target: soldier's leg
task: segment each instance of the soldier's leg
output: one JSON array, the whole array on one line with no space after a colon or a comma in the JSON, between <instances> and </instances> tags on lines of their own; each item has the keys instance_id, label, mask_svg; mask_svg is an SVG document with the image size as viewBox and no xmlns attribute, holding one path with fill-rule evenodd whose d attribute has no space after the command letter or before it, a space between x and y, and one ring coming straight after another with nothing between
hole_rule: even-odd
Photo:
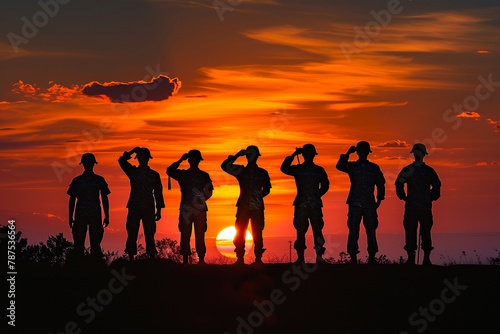
<instances>
[{"instance_id":1,"label":"soldier's leg","mask_svg":"<svg viewBox=\"0 0 500 334\"><path fill-rule=\"evenodd\" d=\"M308 213L307 208L295 207L294 217L293 224L296 230L296 234L297 238L294 244L294 249L296 250L298 258L298 262L304 262L304 252L306 248L306 242L305 235L309 227Z\"/></svg>"},{"instance_id":2,"label":"soldier's leg","mask_svg":"<svg viewBox=\"0 0 500 334\"><path fill-rule=\"evenodd\" d=\"M409 208L405 208L403 224L405 231L405 244L404 249L408 252L414 252L417 248L417 235L418 217L418 213L415 209Z\"/></svg>"},{"instance_id":3,"label":"soldier's leg","mask_svg":"<svg viewBox=\"0 0 500 334\"><path fill-rule=\"evenodd\" d=\"M104 228L102 224L102 220L100 215L95 217L89 217L89 236L91 248L91 254L95 256L102 257L103 253L100 245L102 241L104 232Z\"/></svg>"},{"instance_id":4,"label":"soldier's leg","mask_svg":"<svg viewBox=\"0 0 500 334\"><path fill-rule=\"evenodd\" d=\"M320 208L310 208L309 211L309 217L313 233L314 241L314 247L316 251L317 259L321 260L323 255L325 252L325 246L324 248L325 240L322 231L324 224L322 209Z\"/></svg>"},{"instance_id":5,"label":"soldier's leg","mask_svg":"<svg viewBox=\"0 0 500 334\"><path fill-rule=\"evenodd\" d=\"M236 220L235 224L236 234L233 240L233 244L235 245L235 250L236 254L239 259L243 259L245 252L245 239L249 221L250 217L249 214L249 210L243 209L238 208L236 216Z\"/></svg>"},{"instance_id":6,"label":"soldier's leg","mask_svg":"<svg viewBox=\"0 0 500 334\"><path fill-rule=\"evenodd\" d=\"M186 206L181 206L179 217L179 223L178 227L181 235L180 242L181 254L184 257L191 255L190 238L192 233L193 217L191 210Z\"/></svg>"},{"instance_id":7,"label":"soldier's leg","mask_svg":"<svg viewBox=\"0 0 500 334\"><path fill-rule=\"evenodd\" d=\"M141 216L139 211L133 209L129 209L126 222L127 238L125 252L126 253L133 256L137 254L137 240L139 229Z\"/></svg>"},{"instance_id":8,"label":"soldier's leg","mask_svg":"<svg viewBox=\"0 0 500 334\"><path fill-rule=\"evenodd\" d=\"M430 254L433 249L432 245L431 234L431 230L433 223L432 208L431 207L420 210L420 216L419 214L420 222L420 232L422 239L422 250L424 251L424 255L423 264L428 265L432 264L430 260Z\"/></svg>"},{"instance_id":9,"label":"soldier's leg","mask_svg":"<svg viewBox=\"0 0 500 334\"><path fill-rule=\"evenodd\" d=\"M74 252L76 256L83 256L84 254L85 246L85 242L87 231L87 221L86 217L76 217L74 224L72 228L72 231L74 243Z\"/></svg>"},{"instance_id":10,"label":"soldier's leg","mask_svg":"<svg viewBox=\"0 0 500 334\"><path fill-rule=\"evenodd\" d=\"M200 262L204 262L204 258L206 253L205 234L207 227L207 211L203 210L197 214L194 219L195 238L196 250Z\"/></svg>"},{"instance_id":11,"label":"soldier's leg","mask_svg":"<svg viewBox=\"0 0 500 334\"><path fill-rule=\"evenodd\" d=\"M363 225L364 225L367 237L367 250L369 254L374 254L378 252L378 246L376 238L376 230L378 226L378 217L377 213L376 208L365 208L363 216Z\"/></svg>"},{"instance_id":12,"label":"soldier's leg","mask_svg":"<svg viewBox=\"0 0 500 334\"><path fill-rule=\"evenodd\" d=\"M146 247L146 253L151 257L156 256L157 250L155 244L156 223L155 218L155 210L144 210L142 214L142 219L145 239Z\"/></svg>"},{"instance_id":13,"label":"soldier's leg","mask_svg":"<svg viewBox=\"0 0 500 334\"><path fill-rule=\"evenodd\" d=\"M360 225L362 217L362 209L353 205L349 205L348 212L348 218L347 223L349 231L348 238L347 247L347 251L352 257L359 253L359 249L358 244Z\"/></svg>"},{"instance_id":14,"label":"soldier's leg","mask_svg":"<svg viewBox=\"0 0 500 334\"><path fill-rule=\"evenodd\" d=\"M251 222L252 236L254 244L254 252L256 260L260 260L262 256L263 250L263 240L264 218L264 210L251 210Z\"/></svg>"}]
</instances>

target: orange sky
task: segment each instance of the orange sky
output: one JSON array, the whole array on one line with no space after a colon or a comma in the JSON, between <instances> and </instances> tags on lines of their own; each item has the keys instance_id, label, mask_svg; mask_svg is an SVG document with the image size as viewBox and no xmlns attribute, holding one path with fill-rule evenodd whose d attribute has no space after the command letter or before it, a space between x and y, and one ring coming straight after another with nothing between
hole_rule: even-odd
<instances>
[{"instance_id":1,"label":"orange sky","mask_svg":"<svg viewBox=\"0 0 500 334\"><path fill-rule=\"evenodd\" d=\"M314 162L326 168L332 186L324 198L325 233L346 233L348 176L334 169L338 156L361 139L371 142L373 152L368 159L380 165L387 182L387 196L379 211L379 233L402 233L403 203L396 198L393 183L400 168L411 162L410 149L415 142L424 142L431 152L426 162L436 169L443 183L442 197L435 205L435 232L499 232L500 114L500 33L498 17L500 10L492 1L428 3L401 1L401 13L392 15L390 23L366 41L356 44L356 31L375 19L370 13L387 9L386 1L326 2L244 1L219 17L211 1L124 1L72 3L60 7L57 15L15 53L7 38L0 41L1 80L0 109L2 151L0 155L1 219L16 218L19 228L33 241L45 241L47 236L63 231L69 237L66 190L72 179L83 171L76 163L83 152L93 152L99 162L94 171L106 178L111 190L111 223L105 235L105 245L123 239L129 183L116 161L123 151L142 145L152 150L151 167L162 174L166 207L158 227L158 236L176 235L180 194L177 183L168 192L165 168L190 149L201 149L204 159L200 167L211 175L215 185L214 197L209 200L208 238L234 223L237 181L220 170L220 163L229 155L253 143L262 150L259 165L269 171L273 188L266 200L266 235L294 235L292 220L295 191L294 180L278 171L283 159L304 143L315 143L319 154ZM179 90L166 100L115 104L104 98L84 96L80 90L93 80L102 83L148 81L161 74L180 80ZM36 3L22 5L9 3L10 18L1 24L2 32L21 34L23 15L30 17L40 9ZM340 43L363 46L346 58ZM457 103L468 106L454 112L446 111ZM486 88L479 77L498 83Z\"/></svg>"}]
</instances>

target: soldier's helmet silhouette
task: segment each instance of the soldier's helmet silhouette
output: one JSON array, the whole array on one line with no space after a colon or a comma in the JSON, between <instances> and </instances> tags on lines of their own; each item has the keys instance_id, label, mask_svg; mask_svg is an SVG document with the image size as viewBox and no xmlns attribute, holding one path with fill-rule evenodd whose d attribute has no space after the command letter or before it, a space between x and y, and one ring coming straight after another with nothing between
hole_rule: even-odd
<instances>
[{"instance_id":1,"label":"soldier's helmet silhouette","mask_svg":"<svg viewBox=\"0 0 500 334\"><path fill-rule=\"evenodd\" d=\"M189 157L192 157L201 161L205 160L203 159L200 151L196 149L193 149L189 151L188 154Z\"/></svg>"},{"instance_id":2,"label":"soldier's helmet silhouette","mask_svg":"<svg viewBox=\"0 0 500 334\"><path fill-rule=\"evenodd\" d=\"M424 154L424 155L428 155L428 153L425 145L421 143L418 143L414 145L410 153L416 153L420 152Z\"/></svg>"},{"instance_id":3,"label":"soldier's helmet silhouette","mask_svg":"<svg viewBox=\"0 0 500 334\"><path fill-rule=\"evenodd\" d=\"M85 153L81 156L81 160L79 164L85 163L87 162L91 162L97 164L98 164L94 155L95 154L89 153Z\"/></svg>"},{"instance_id":4,"label":"soldier's helmet silhouette","mask_svg":"<svg viewBox=\"0 0 500 334\"><path fill-rule=\"evenodd\" d=\"M136 153L135 159L137 159L139 157L146 157L150 159L154 159L153 158L151 154L149 149L144 147L141 147Z\"/></svg>"}]
</instances>

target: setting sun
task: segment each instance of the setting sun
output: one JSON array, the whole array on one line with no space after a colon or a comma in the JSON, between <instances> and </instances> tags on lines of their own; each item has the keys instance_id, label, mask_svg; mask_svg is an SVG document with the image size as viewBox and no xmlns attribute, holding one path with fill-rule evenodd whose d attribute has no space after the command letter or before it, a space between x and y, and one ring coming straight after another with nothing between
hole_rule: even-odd
<instances>
[{"instance_id":1,"label":"setting sun","mask_svg":"<svg viewBox=\"0 0 500 334\"><path fill-rule=\"evenodd\" d=\"M217 235L216 240L216 246L219 253L227 257L236 258L236 255L234 251L233 239L236 234L236 230L234 226L232 226L224 229ZM246 231L245 246L246 253L247 255L252 248L252 234L248 231Z\"/></svg>"}]
</instances>

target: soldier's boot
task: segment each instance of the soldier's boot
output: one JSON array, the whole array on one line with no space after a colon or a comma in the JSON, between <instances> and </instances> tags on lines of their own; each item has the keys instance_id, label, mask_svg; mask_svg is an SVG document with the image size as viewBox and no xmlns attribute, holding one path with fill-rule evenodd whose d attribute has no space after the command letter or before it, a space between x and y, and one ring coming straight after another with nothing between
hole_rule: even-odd
<instances>
[{"instance_id":1,"label":"soldier's boot","mask_svg":"<svg viewBox=\"0 0 500 334\"><path fill-rule=\"evenodd\" d=\"M184 265L188 265L189 263L189 256L187 255L183 255L183 263Z\"/></svg>"},{"instance_id":2,"label":"soldier's boot","mask_svg":"<svg viewBox=\"0 0 500 334\"><path fill-rule=\"evenodd\" d=\"M407 251L408 257L407 261L404 263L407 265L415 265L415 251Z\"/></svg>"},{"instance_id":3,"label":"soldier's boot","mask_svg":"<svg viewBox=\"0 0 500 334\"><path fill-rule=\"evenodd\" d=\"M204 255L198 255L199 259L198 265L199 264L205 264L204 257Z\"/></svg>"},{"instance_id":4,"label":"soldier's boot","mask_svg":"<svg viewBox=\"0 0 500 334\"><path fill-rule=\"evenodd\" d=\"M134 261L135 255L131 254L128 255L129 261Z\"/></svg>"},{"instance_id":5,"label":"soldier's boot","mask_svg":"<svg viewBox=\"0 0 500 334\"><path fill-rule=\"evenodd\" d=\"M325 262L323 256L324 252L325 254L325 250L324 248L320 248L322 249L316 250L316 263L319 264L324 264Z\"/></svg>"},{"instance_id":6,"label":"soldier's boot","mask_svg":"<svg viewBox=\"0 0 500 334\"><path fill-rule=\"evenodd\" d=\"M378 263L375 256L376 253L372 252L369 253L368 264L374 265L372 264L378 264Z\"/></svg>"},{"instance_id":7,"label":"soldier's boot","mask_svg":"<svg viewBox=\"0 0 500 334\"><path fill-rule=\"evenodd\" d=\"M297 261L296 259L295 263L300 264L301 264L305 262L304 255L304 250L296 250L297 254Z\"/></svg>"},{"instance_id":8,"label":"soldier's boot","mask_svg":"<svg viewBox=\"0 0 500 334\"><path fill-rule=\"evenodd\" d=\"M424 251L424 257L423 262L422 264L426 266L431 265L432 265L432 263L430 259L430 255L431 251Z\"/></svg>"},{"instance_id":9,"label":"soldier's boot","mask_svg":"<svg viewBox=\"0 0 500 334\"><path fill-rule=\"evenodd\" d=\"M264 247L261 251L256 254L255 263L260 264L262 264L263 263L262 258L263 253L267 250Z\"/></svg>"},{"instance_id":10,"label":"soldier's boot","mask_svg":"<svg viewBox=\"0 0 500 334\"><path fill-rule=\"evenodd\" d=\"M357 259L357 254L355 253L349 253L350 257L350 259L348 263L349 264L353 265L357 265L358 264Z\"/></svg>"}]
</instances>

